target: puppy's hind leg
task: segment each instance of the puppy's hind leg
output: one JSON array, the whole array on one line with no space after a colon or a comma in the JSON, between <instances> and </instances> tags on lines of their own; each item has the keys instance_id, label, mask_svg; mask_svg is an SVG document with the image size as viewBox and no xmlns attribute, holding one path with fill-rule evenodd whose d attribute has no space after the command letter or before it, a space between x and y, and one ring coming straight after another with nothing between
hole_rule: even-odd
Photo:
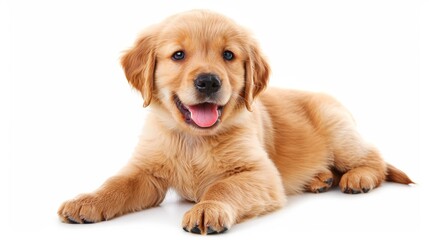
<instances>
[{"instance_id":1,"label":"puppy's hind leg","mask_svg":"<svg viewBox=\"0 0 429 240\"><path fill-rule=\"evenodd\" d=\"M329 139L329 147L333 154L334 159L332 172L338 172L340 177L339 185L342 192L355 194L358 193L365 193L378 186L385 180L406 184L413 182L402 172L385 162L378 151L375 147L365 142L358 132L356 128L354 120L350 113L339 103L330 97L324 96L324 105L318 105L317 100L313 108L319 107L319 111L317 116L318 122L324 135Z\"/></svg>"},{"instance_id":2,"label":"puppy's hind leg","mask_svg":"<svg viewBox=\"0 0 429 240\"><path fill-rule=\"evenodd\" d=\"M338 122L337 128L332 133L332 144L334 156L334 168L342 174L339 184L339 186L342 192L355 194L360 193L365 193L378 186L386 179L387 171L387 165L376 148L373 146L365 142L357 131L353 121L343 115L343 120Z\"/></svg>"},{"instance_id":3,"label":"puppy's hind leg","mask_svg":"<svg viewBox=\"0 0 429 240\"><path fill-rule=\"evenodd\" d=\"M315 176L313 180L311 182L306 188L306 191L316 193L320 193L325 192L329 189L330 189L333 183L334 177L331 171L330 170L326 170L322 172L321 172Z\"/></svg>"},{"instance_id":4,"label":"puppy's hind leg","mask_svg":"<svg viewBox=\"0 0 429 240\"><path fill-rule=\"evenodd\" d=\"M354 194L363 192L363 194L374 188L379 186L384 180L404 184L413 184L414 182L403 172L391 165L386 163L375 148L370 148L368 152L362 157L353 161L345 162L338 161L339 165L346 163L350 169L342 175L339 185L341 189L344 193L350 193Z\"/></svg>"},{"instance_id":5,"label":"puppy's hind leg","mask_svg":"<svg viewBox=\"0 0 429 240\"><path fill-rule=\"evenodd\" d=\"M409 184L413 183L405 173L385 162L376 148L365 143L358 135L356 131L351 131L349 137L354 141L348 142L350 143L354 142L354 144L342 144L342 148L336 150L334 162L335 167L339 172L343 174L340 180L339 185L342 192L355 194L360 193L366 193L372 189L378 187L384 180L405 184Z\"/></svg>"},{"instance_id":6,"label":"puppy's hind leg","mask_svg":"<svg viewBox=\"0 0 429 240\"><path fill-rule=\"evenodd\" d=\"M332 150L334 158L334 169L338 171L342 175L339 184L341 191L345 193L365 193L374 188L379 186L386 178L387 170L387 165L382 158L376 148L365 142L357 130L355 124L354 120L348 111L338 103L333 102L325 110L325 121L327 128L327 134L330 139L330 146Z\"/></svg>"}]
</instances>

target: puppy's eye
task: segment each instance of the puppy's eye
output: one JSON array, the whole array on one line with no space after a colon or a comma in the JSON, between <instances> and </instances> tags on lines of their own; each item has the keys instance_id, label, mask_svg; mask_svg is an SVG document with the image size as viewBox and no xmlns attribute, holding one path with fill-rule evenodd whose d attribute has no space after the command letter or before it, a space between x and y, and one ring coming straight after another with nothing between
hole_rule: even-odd
<instances>
[{"instance_id":1,"label":"puppy's eye","mask_svg":"<svg viewBox=\"0 0 429 240\"><path fill-rule=\"evenodd\" d=\"M172 55L172 59L175 60L180 60L184 59L185 55L186 54L182 51L177 51Z\"/></svg>"},{"instance_id":2,"label":"puppy's eye","mask_svg":"<svg viewBox=\"0 0 429 240\"><path fill-rule=\"evenodd\" d=\"M225 52L224 50L223 57L224 59L228 61L231 61L234 57L234 55L231 51L227 50Z\"/></svg>"}]
</instances>

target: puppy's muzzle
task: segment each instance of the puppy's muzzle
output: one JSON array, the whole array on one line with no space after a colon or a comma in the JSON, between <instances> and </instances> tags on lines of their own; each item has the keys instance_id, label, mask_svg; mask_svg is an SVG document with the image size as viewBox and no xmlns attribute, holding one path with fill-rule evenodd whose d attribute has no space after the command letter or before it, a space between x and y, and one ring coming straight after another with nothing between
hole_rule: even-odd
<instances>
[{"instance_id":1,"label":"puppy's muzzle","mask_svg":"<svg viewBox=\"0 0 429 240\"><path fill-rule=\"evenodd\" d=\"M201 93L205 94L206 96L210 96L217 92L218 92L221 87L221 82L218 76L214 74L208 73L203 73L198 75L196 79L194 81L195 88Z\"/></svg>"}]
</instances>

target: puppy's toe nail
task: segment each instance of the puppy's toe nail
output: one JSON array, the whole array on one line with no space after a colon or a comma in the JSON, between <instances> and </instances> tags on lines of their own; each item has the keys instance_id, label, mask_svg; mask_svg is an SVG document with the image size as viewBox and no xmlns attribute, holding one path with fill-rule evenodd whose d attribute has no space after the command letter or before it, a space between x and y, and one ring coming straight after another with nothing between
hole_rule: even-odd
<instances>
[{"instance_id":1,"label":"puppy's toe nail","mask_svg":"<svg viewBox=\"0 0 429 240\"><path fill-rule=\"evenodd\" d=\"M356 190L352 189L351 192L353 194L358 194L362 192L360 190Z\"/></svg>"},{"instance_id":2,"label":"puppy's toe nail","mask_svg":"<svg viewBox=\"0 0 429 240\"><path fill-rule=\"evenodd\" d=\"M223 233L227 231L229 229L225 227L224 228L224 229L218 233Z\"/></svg>"},{"instance_id":3,"label":"puppy's toe nail","mask_svg":"<svg viewBox=\"0 0 429 240\"><path fill-rule=\"evenodd\" d=\"M327 187L323 187L318 189L315 191L318 193L326 192L327 191Z\"/></svg>"},{"instance_id":4,"label":"puppy's toe nail","mask_svg":"<svg viewBox=\"0 0 429 240\"><path fill-rule=\"evenodd\" d=\"M208 225L207 232L208 235L217 234L218 232L214 230L209 226Z\"/></svg>"},{"instance_id":5,"label":"puppy's toe nail","mask_svg":"<svg viewBox=\"0 0 429 240\"><path fill-rule=\"evenodd\" d=\"M333 182L333 178L330 178L326 180L323 182L329 185L331 185Z\"/></svg>"},{"instance_id":6,"label":"puppy's toe nail","mask_svg":"<svg viewBox=\"0 0 429 240\"><path fill-rule=\"evenodd\" d=\"M346 187L343 191L345 193L351 193L352 190L350 188Z\"/></svg>"},{"instance_id":7,"label":"puppy's toe nail","mask_svg":"<svg viewBox=\"0 0 429 240\"><path fill-rule=\"evenodd\" d=\"M183 230L187 232L189 232L187 228L185 227L183 227Z\"/></svg>"},{"instance_id":8,"label":"puppy's toe nail","mask_svg":"<svg viewBox=\"0 0 429 240\"><path fill-rule=\"evenodd\" d=\"M191 232L197 234L201 234L201 230L199 229L198 225L195 225L191 230Z\"/></svg>"},{"instance_id":9,"label":"puppy's toe nail","mask_svg":"<svg viewBox=\"0 0 429 240\"><path fill-rule=\"evenodd\" d=\"M364 188L361 190L365 193L369 192L370 189L368 188Z\"/></svg>"},{"instance_id":10,"label":"puppy's toe nail","mask_svg":"<svg viewBox=\"0 0 429 240\"><path fill-rule=\"evenodd\" d=\"M69 216L66 217L69 223L74 224L79 224L79 222L78 222Z\"/></svg>"},{"instance_id":11,"label":"puppy's toe nail","mask_svg":"<svg viewBox=\"0 0 429 240\"><path fill-rule=\"evenodd\" d=\"M86 224L91 224L95 222L92 221L88 221L90 220L83 219L83 223Z\"/></svg>"}]
</instances>

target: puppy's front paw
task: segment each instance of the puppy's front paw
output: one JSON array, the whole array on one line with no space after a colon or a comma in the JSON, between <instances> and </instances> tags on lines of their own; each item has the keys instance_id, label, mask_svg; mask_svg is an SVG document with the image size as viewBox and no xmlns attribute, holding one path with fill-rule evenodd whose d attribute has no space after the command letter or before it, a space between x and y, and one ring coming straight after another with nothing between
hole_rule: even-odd
<instances>
[{"instance_id":1,"label":"puppy's front paw","mask_svg":"<svg viewBox=\"0 0 429 240\"><path fill-rule=\"evenodd\" d=\"M65 202L59 207L58 213L60 220L66 223L93 223L103 221L114 217L117 213L117 206L113 203L99 195L95 194L83 194L71 200Z\"/></svg>"},{"instance_id":2,"label":"puppy's front paw","mask_svg":"<svg viewBox=\"0 0 429 240\"><path fill-rule=\"evenodd\" d=\"M228 230L235 222L235 217L232 208L226 204L222 203L218 201L202 201L196 205L186 213L185 213L182 224L184 230L188 232L205 235L208 234L213 234L222 233Z\"/></svg>"}]
</instances>

